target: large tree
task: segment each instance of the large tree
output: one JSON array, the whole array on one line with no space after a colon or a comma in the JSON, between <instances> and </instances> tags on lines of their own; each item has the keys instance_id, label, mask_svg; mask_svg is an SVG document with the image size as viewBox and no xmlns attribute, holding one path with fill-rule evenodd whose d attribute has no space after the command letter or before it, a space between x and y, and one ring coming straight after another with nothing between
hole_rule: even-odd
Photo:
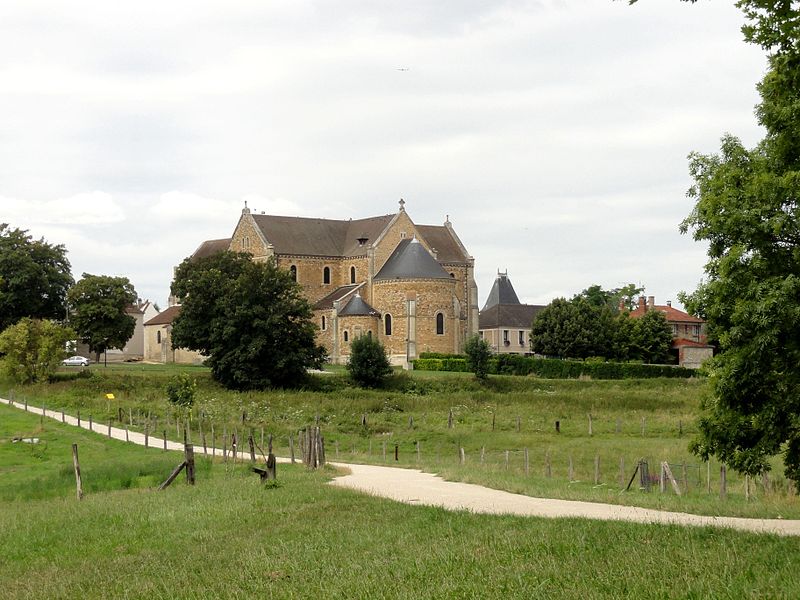
<instances>
[{"instance_id":1,"label":"large tree","mask_svg":"<svg viewBox=\"0 0 800 600\"><path fill-rule=\"evenodd\" d=\"M171 293L181 299L181 312L173 323L172 340L174 347L184 347L207 354L213 377L225 386L234 389L260 389L272 386L295 386L305 381L308 367L321 366L325 349L315 343L316 325L311 321L312 311L299 286L287 271L279 269L273 261L253 262L248 254L223 252L206 258L187 259L178 267Z\"/></svg>"},{"instance_id":2,"label":"large tree","mask_svg":"<svg viewBox=\"0 0 800 600\"><path fill-rule=\"evenodd\" d=\"M73 283L69 262L66 257L66 248L62 245L51 245L43 239L35 240L24 230L10 228L8 224L0 223L0 331L24 317L64 320L66 311L66 297L68 289Z\"/></svg>"},{"instance_id":3,"label":"large tree","mask_svg":"<svg viewBox=\"0 0 800 600\"><path fill-rule=\"evenodd\" d=\"M23 384L47 380L56 370L67 353L67 343L75 337L75 331L49 320L32 319L25 317L0 333L0 353L3 371L15 382Z\"/></svg>"},{"instance_id":4,"label":"large tree","mask_svg":"<svg viewBox=\"0 0 800 600\"><path fill-rule=\"evenodd\" d=\"M694 183L688 194L696 200L696 207L682 225L683 232L691 230L695 238L708 243L707 279L687 300L687 308L706 318L721 348L711 365L711 395L700 422L700 435L692 447L701 456L715 455L738 471L754 475L770 469L770 457L783 452L786 475L797 482L800 475L800 6L788 0L743 0L737 3L749 20L743 29L745 39L768 50L769 68L758 88L762 99L755 112L767 135L755 148L747 149L736 137L725 135L718 155L690 155L690 170Z\"/></svg>"},{"instance_id":5,"label":"large tree","mask_svg":"<svg viewBox=\"0 0 800 600\"><path fill-rule=\"evenodd\" d=\"M138 300L133 286L126 277L101 276L84 273L81 280L69 290L68 299L70 310L69 324L76 330L80 340L88 345L90 351L95 353L98 362L101 353L110 348L122 349L134 333L135 318L126 313L126 309Z\"/></svg>"}]
</instances>

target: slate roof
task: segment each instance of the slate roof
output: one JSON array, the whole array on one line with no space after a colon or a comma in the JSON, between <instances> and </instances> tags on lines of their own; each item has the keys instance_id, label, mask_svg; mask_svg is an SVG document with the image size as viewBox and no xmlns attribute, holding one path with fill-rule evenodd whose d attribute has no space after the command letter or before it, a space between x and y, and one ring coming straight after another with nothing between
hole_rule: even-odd
<instances>
[{"instance_id":1,"label":"slate roof","mask_svg":"<svg viewBox=\"0 0 800 600\"><path fill-rule=\"evenodd\" d=\"M194 259L204 258L228 250L231 242L231 238L210 240L202 242L192 255L191 258Z\"/></svg>"},{"instance_id":2,"label":"slate roof","mask_svg":"<svg viewBox=\"0 0 800 600\"><path fill-rule=\"evenodd\" d=\"M315 256L355 256L365 254L367 246L376 240L395 215L387 215L356 220L338 220L253 214L253 219L268 242L272 244L276 253ZM363 246L359 244L359 238L367 240Z\"/></svg>"},{"instance_id":3,"label":"slate roof","mask_svg":"<svg viewBox=\"0 0 800 600\"><path fill-rule=\"evenodd\" d=\"M315 303L312 310L323 310L332 309L334 306L334 302L340 300L364 284L351 284L349 285L341 286Z\"/></svg>"},{"instance_id":4,"label":"slate roof","mask_svg":"<svg viewBox=\"0 0 800 600\"><path fill-rule=\"evenodd\" d=\"M400 242L381 269L374 278L374 280L403 279L450 279L449 275L416 238L410 240L406 239Z\"/></svg>"},{"instance_id":5,"label":"slate roof","mask_svg":"<svg viewBox=\"0 0 800 600\"><path fill-rule=\"evenodd\" d=\"M177 317L180 312L181 308L179 305L175 305L169 307L151 319L144 323L145 326L152 325L167 325L172 323L175 317Z\"/></svg>"},{"instance_id":6,"label":"slate roof","mask_svg":"<svg viewBox=\"0 0 800 600\"><path fill-rule=\"evenodd\" d=\"M498 273L483 309L484 311L496 305L519 305L520 303L512 284L506 273Z\"/></svg>"},{"instance_id":7,"label":"slate roof","mask_svg":"<svg viewBox=\"0 0 800 600\"><path fill-rule=\"evenodd\" d=\"M467 263L467 257L462 249L449 230L446 226L418 225L416 227L422 238L427 242L428 246L436 250L438 261L448 263Z\"/></svg>"},{"instance_id":8,"label":"slate roof","mask_svg":"<svg viewBox=\"0 0 800 600\"><path fill-rule=\"evenodd\" d=\"M537 314L546 307L542 305L518 304L496 304L488 308L484 308L479 314L479 329L494 329L503 328L530 329L533 321Z\"/></svg>"},{"instance_id":9,"label":"slate roof","mask_svg":"<svg viewBox=\"0 0 800 600\"><path fill-rule=\"evenodd\" d=\"M361 298L360 294L356 293L343 308L339 309L338 316L374 316L380 314Z\"/></svg>"}]
</instances>

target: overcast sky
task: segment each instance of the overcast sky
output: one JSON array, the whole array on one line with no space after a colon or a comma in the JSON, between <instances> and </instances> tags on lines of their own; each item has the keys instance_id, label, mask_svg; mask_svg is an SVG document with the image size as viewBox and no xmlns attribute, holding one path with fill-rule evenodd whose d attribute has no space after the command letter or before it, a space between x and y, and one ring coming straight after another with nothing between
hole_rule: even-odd
<instances>
[{"instance_id":1,"label":"overcast sky","mask_svg":"<svg viewBox=\"0 0 800 600\"><path fill-rule=\"evenodd\" d=\"M475 260L480 302L484 302L498 268L508 272L522 302L545 303L558 296L570 296L595 283L609 288L640 282L659 304L695 287L702 276L705 248L677 230L689 211L687 153L716 151L722 133L731 132L752 146L762 135L753 115L757 84L767 64L762 51L741 41L742 17L731 0L701 0L697 5L671 0L641 0L635 5L609 0L448 1L397 0L103 1L17 0L0 4L0 220L67 247L76 280L83 272L128 276L141 296L165 306L173 267L206 239L230 237L245 200L260 213L336 218L359 218L396 212L401 196L415 223L442 224L447 214Z\"/></svg>"}]
</instances>

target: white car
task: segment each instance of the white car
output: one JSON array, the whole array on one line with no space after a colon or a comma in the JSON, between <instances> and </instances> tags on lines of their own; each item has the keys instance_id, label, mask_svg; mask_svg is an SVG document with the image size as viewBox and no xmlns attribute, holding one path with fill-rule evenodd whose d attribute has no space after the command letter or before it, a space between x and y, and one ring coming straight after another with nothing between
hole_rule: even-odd
<instances>
[{"instance_id":1,"label":"white car","mask_svg":"<svg viewBox=\"0 0 800 600\"><path fill-rule=\"evenodd\" d=\"M82 366L84 367L89 365L90 361L89 359L81 356L73 356L68 358L67 358L62 361L62 365L67 366Z\"/></svg>"}]
</instances>

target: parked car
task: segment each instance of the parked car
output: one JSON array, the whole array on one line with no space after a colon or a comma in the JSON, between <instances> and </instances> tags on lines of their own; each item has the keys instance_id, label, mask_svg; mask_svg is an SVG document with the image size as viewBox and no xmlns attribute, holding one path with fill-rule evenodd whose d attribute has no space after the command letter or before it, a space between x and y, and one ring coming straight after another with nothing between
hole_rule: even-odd
<instances>
[{"instance_id":1,"label":"parked car","mask_svg":"<svg viewBox=\"0 0 800 600\"><path fill-rule=\"evenodd\" d=\"M89 365L90 361L89 359L81 356L73 356L63 360L62 363L65 366L82 366L84 367Z\"/></svg>"}]
</instances>

